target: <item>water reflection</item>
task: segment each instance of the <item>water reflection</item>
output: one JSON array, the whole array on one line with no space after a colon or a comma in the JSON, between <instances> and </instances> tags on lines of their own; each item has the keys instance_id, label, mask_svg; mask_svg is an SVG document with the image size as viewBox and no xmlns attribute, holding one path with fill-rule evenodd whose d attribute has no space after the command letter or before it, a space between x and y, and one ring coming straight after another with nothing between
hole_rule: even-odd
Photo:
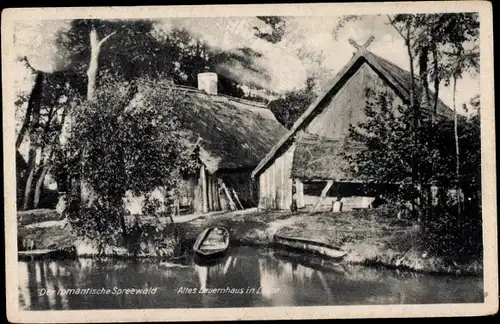
<instances>
[{"instance_id":1,"label":"water reflection","mask_svg":"<svg viewBox=\"0 0 500 324\"><path fill-rule=\"evenodd\" d=\"M19 303L23 309L79 309L213 307L287 306L325 305L419 303L445 303L482 302L482 278L476 277L433 276L392 270L332 263L325 260L271 250L261 250L253 248L233 248L226 256L211 264L198 264L190 259L180 263L160 263L150 260L125 261L121 260L82 259L76 260L19 262ZM148 293L146 294L124 293L125 288Z\"/></svg>"}]
</instances>

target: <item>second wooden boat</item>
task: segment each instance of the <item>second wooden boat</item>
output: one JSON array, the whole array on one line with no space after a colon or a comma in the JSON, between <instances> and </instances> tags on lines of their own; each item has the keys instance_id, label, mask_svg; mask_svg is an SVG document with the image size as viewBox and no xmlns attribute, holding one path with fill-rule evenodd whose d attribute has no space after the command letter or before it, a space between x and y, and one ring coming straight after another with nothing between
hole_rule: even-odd
<instances>
[{"instance_id":1,"label":"second wooden boat","mask_svg":"<svg viewBox=\"0 0 500 324\"><path fill-rule=\"evenodd\" d=\"M322 242L318 242L301 238L283 236L276 234L274 237L274 242L280 245L298 250L305 251L321 255L337 260L342 259L348 252L343 251L338 248Z\"/></svg>"}]
</instances>

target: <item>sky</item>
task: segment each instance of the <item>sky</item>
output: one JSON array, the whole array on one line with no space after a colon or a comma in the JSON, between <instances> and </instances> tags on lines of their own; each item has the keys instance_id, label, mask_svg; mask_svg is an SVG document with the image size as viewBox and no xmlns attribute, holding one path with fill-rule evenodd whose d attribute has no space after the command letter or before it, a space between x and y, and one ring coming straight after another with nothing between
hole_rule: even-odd
<instances>
[{"instance_id":1,"label":"sky","mask_svg":"<svg viewBox=\"0 0 500 324\"><path fill-rule=\"evenodd\" d=\"M340 16L309 16L305 17L288 17L283 39L275 45L255 36L253 27L257 25L263 32L269 27L257 18L251 17L199 18L186 18L168 19L157 21L154 32L159 35L174 28L184 28L192 34L212 47L227 51L237 51L243 47L248 47L263 55L255 60L253 64L266 72L266 77L245 68L237 62L227 62L218 67L217 72L232 78L243 84L256 84L277 93L302 89L306 84L306 79L310 76L316 76L322 86L326 86L353 55L355 48L348 42L350 38L362 45L370 36L376 37L367 49L409 71L409 61L403 40L388 22L387 16L364 16L358 19L339 24L344 18ZM41 21L31 20L19 23L15 35L16 52L18 57L27 56L32 66L38 69L49 72L67 68L65 56L56 45L55 40L58 33L63 32L69 28L69 20ZM479 92L479 76L465 75L457 84L457 108L461 113L463 104ZM16 86L22 91L29 91L34 76L22 71L22 64L17 64L18 69ZM442 86L440 93L441 99L451 107L453 96L451 88Z\"/></svg>"}]
</instances>

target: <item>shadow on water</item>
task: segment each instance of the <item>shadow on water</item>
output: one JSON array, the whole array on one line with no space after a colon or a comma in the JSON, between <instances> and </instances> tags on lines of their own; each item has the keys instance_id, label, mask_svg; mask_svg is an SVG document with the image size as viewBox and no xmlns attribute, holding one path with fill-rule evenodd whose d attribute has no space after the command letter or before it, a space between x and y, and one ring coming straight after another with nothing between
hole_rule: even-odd
<instances>
[{"instance_id":1,"label":"shadow on water","mask_svg":"<svg viewBox=\"0 0 500 324\"><path fill-rule=\"evenodd\" d=\"M225 256L208 263L196 262L191 254L182 259L160 262L156 260L82 259L72 260L19 262L19 301L21 308L34 310L51 309L116 309L139 308L232 307L335 305L370 304L470 303L483 301L483 283L481 277L465 277L422 274L386 269L334 263L328 260L284 251L251 247L236 247L230 249Z\"/></svg>"}]
</instances>

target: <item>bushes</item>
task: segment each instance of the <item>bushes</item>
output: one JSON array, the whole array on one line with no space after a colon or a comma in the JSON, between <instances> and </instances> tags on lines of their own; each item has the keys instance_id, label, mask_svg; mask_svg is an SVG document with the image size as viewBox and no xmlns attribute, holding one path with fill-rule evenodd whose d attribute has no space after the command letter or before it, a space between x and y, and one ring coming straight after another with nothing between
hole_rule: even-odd
<instances>
[{"instance_id":1,"label":"bushes","mask_svg":"<svg viewBox=\"0 0 500 324\"><path fill-rule=\"evenodd\" d=\"M460 263L482 258L482 225L481 212L478 206L469 205L457 216L457 208L444 208L435 212L434 217L423 222L421 226L422 243L425 245L422 247L432 255L440 256L444 256L451 260L456 261Z\"/></svg>"},{"instance_id":2,"label":"bushes","mask_svg":"<svg viewBox=\"0 0 500 324\"><path fill-rule=\"evenodd\" d=\"M128 191L138 196L147 194L156 189L161 188L166 192L175 187L182 175L198 168L196 151L185 142L176 111L182 111L185 100L172 91L170 82L160 79L137 79L130 83L117 80L103 79L94 100L85 102L71 112L71 120L68 139L62 150L58 168L70 177L71 186L67 213L79 235L95 242L99 246L118 243L121 233L126 242L131 241L128 237L124 219L124 203L123 199ZM81 197L80 184L88 195Z\"/></svg>"},{"instance_id":3,"label":"bushes","mask_svg":"<svg viewBox=\"0 0 500 324\"><path fill-rule=\"evenodd\" d=\"M103 253L105 246L117 246L120 242L120 232L121 234L120 220L123 211L112 207L100 200L97 200L88 206L80 206L78 212L68 213L68 217L73 228L79 238L90 241L96 245L99 253Z\"/></svg>"},{"instance_id":4,"label":"bushes","mask_svg":"<svg viewBox=\"0 0 500 324\"><path fill-rule=\"evenodd\" d=\"M426 113L418 114L416 109L407 105L398 105L391 94L383 90L377 91L371 90L365 109L366 120L350 128L346 141L360 148L344 154L350 165L345 171L352 179L358 179L367 183L387 183L398 184L396 190L384 191L384 197L390 205L395 205L399 212L399 217L420 223L422 244L425 251L456 261L479 257L482 249L481 213L480 202L481 156L480 137L479 100L474 105L476 112L468 117L456 115L456 125L453 120L436 118ZM440 197L439 192L444 193L456 192L450 197ZM465 209L460 211L457 204L463 205L466 201ZM454 147L459 144L459 155Z\"/></svg>"},{"instance_id":5,"label":"bushes","mask_svg":"<svg viewBox=\"0 0 500 324\"><path fill-rule=\"evenodd\" d=\"M128 230L127 241L127 247L130 253L135 256L143 256L166 257L179 256L184 253L182 242L183 242L182 236L178 232L173 224L169 224L163 225L159 224L143 223L136 219L133 225Z\"/></svg>"}]
</instances>

